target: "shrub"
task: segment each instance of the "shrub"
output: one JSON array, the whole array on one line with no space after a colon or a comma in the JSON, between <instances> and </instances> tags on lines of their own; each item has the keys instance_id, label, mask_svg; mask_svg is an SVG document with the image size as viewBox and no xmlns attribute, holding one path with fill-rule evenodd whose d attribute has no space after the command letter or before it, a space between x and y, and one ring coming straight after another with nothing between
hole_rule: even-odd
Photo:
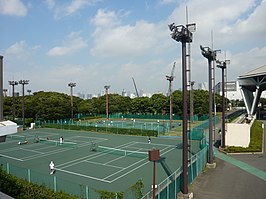
<instances>
[{"instance_id":1,"label":"shrub","mask_svg":"<svg viewBox=\"0 0 266 199\"><path fill-rule=\"evenodd\" d=\"M91 131L103 133L119 134L130 135L150 136L157 136L158 134L158 132L154 130L149 130L131 129L122 128L112 127L100 127L88 126L70 125L51 124L43 124L42 127L47 128L65 129L70 130L78 130Z\"/></svg>"}]
</instances>

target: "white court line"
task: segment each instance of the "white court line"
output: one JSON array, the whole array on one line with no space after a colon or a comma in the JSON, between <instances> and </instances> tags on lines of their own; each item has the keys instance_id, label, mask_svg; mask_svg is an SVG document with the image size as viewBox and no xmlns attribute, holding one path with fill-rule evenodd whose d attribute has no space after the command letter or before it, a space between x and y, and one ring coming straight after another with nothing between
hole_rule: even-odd
<instances>
[{"instance_id":1,"label":"white court line","mask_svg":"<svg viewBox=\"0 0 266 199\"><path fill-rule=\"evenodd\" d=\"M116 166L112 165L106 165L104 164L91 161L86 160L82 162L87 162L93 164L104 166L113 167L114 168L123 169L123 167Z\"/></svg>"},{"instance_id":2,"label":"white court line","mask_svg":"<svg viewBox=\"0 0 266 199\"><path fill-rule=\"evenodd\" d=\"M122 156L117 158L116 158L105 163L104 164L104 165L108 165L109 166L108 164L117 160L127 157L128 156ZM140 149L135 151L137 152L139 151L143 148L137 148ZM127 145L127 147L128 147L128 146ZM147 154L148 156L148 153Z\"/></svg>"},{"instance_id":3,"label":"white court line","mask_svg":"<svg viewBox=\"0 0 266 199\"><path fill-rule=\"evenodd\" d=\"M26 161L39 158L54 154L67 151L70 150L72 150L72 148L69 149L68 147L67 149L65 148L61 150L55 150L49 153L45 153L41 155L37 154L37 155L28 156L22 159L24 159L24 161Z\"/></svg>"},{"instance_id":4,"label":"white court line","mask_svg":"<svg viewBox=\"0 0 266 199\"><path fill-rule=\"evenodd\" d=\"M125 176L126 175L127 175L132 172L145 165L149 163L151 161L147 161L147 162L143 164L138 166L139 167L136 167L133 169L123 174L111 181L110 180L111 183ZM162 155L163 155L175 149L173 148L161 154ZM106 179L105 177L104 179Z\"/></svg>"},{"instance_id":5,"label":"white court line","mask_svg":"<svg viewBox=\"0 0 266 199\"><path fill-rule=\"evenodd\" d=\"M0 156L7 157L5 158L13 159L19 161L24 161L24 160L10 156L4 155L5 154L0 154Z\"/></svg>"},{"instance_id":6,"label":"white court line","mask_svg":"<svg viewBox=\"0 0 266 199\"><path fill-rule=\"evenodd\" d=\"M134 166L134 165L146 160L147 159L142 159L136 162L135 163L123 168L123 169L116 172L104 178L105 179L106 179L121 172L125 170L126 169L130 168L130 167Z\"/></svg>"},{"instance_id":7,"label":"white court line","mask_svg":"<svg viewBox=\"0 0 266 199\"><path fill-rule=\"evenodd\" d=\"M67 165L61 168L66 168L71 166L74 165L78 164L82 162L88 158L90 158L87 160L92 160L92 159L106 155L108 154L105 153L102 153L98 154L93 154L83 157L67 162L62 164L58 165L58 167L60 166ZM131 145L131 143L134 144L131 142L129 143L127 143L119 146L119 147L123 147L125 146L126 148L126 145ZM73 162L73 164L69 164L71 163Z\"/></svg>"},{"instance_id":8,"label":"white court line","mask_svg":"<svg viewBox=\"0 0 266 199\"><path fill-rule=\"evenodd\" d=\"M111 183L111 182L106 180L90 176L81 174L79 173L73 172L66 170L55 168L56 171L60 171L75 175L91 179L107 183Z\"/></svg>"},{"instance_id":9,"label":"white court line","mask_svg":"<svg viewBox=\"0 0 266 199\"><path fill-rule=\"evenodd\" d=\"M131 167L134 166L134 165L146 160L147 159L143 159L125 168L121 167L111 166L113 165L108 165L106 166L117 168L121 170L119 171L114 173L104 178L103 179L90 176L81 174L79 173L73 172L66 170L62 169L63 167L61 169L57 168L55 169L57 170L71 174L84 177L107 183L111 183L138 169L149 163L151 161L147 161L147 162L142 164L127 172L114 179L110 181L106 180L108 178ZM81 160L83 161L80 161L70 165L70 166L76 164L83 162L87 162L89 163L103 165L103 164L86 160ZM176 148L171 148L170 150L166 151L160 155L163 155L175 149ZM80 158L69 162L74 162L74 161L83 159L86 157L82 157L84 158ZM172 147L168 145L169 146L161 151L168 149L166 148L168 148ZM132 145L133 143L131 141L130 143L126 143ZM120 146L119 147L123 146L126 147L126 144ZM103 153L105 154L101 154L101 156L107 154ZM64 165L67 163L64 163L60 165ZM68 167L69 165L65 166ZM90 156L85 156L88 157ZM132 144L130 144L131 142Z\"/></svg>"},{"instance_id":10,"label":"white court line","mask_svg":"<svg viewBox=\"0 0 266 199\"><path fill-rule=\"evenodd\" d=\"M45 153L34 150L29 149L25 148L19 148L22 150L28 151L41 154L45 154Z\"/></svg>"}]
</instances>

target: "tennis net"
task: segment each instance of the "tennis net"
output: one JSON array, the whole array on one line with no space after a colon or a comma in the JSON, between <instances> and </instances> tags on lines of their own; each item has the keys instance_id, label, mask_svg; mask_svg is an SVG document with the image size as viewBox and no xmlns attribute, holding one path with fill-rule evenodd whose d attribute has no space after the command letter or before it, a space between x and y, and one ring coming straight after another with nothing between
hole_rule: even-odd
<instances>
[{"instance_id":1,"label":"tennis net","mask_svg":"<svg viewBox=\"0 0 266 199\"><path fill-rule=\"evenodd\" d=\"M13 140L24 140L22 141L26 140L26 136L20 135L7 135L7 138L9 138Z\"/></svg>"},{"instance_id":2,"label":"tennis net","mask_svg":"<svg viewBox=\"0 0 266 199\"><path fill-rule=\"evenodd\" d=\"M39 142L45 144L58 146L67 147L71 147L75 148L77 145L77 143L71 142L65 142L65 141L62 143L58 142L60 141L54 140L48 140L43 138L39 138Z\"/></svg>"},{"instance_id":3,"label":"tennis net","mask_svg":"<svg viewBox=\"0 0 266 199\"><path fill-rule=\"evenodd\" d=\"M121 149L108 147L103 146L99 146L98 145L97 150L101 152L113 154L117 155L126 156L137 157L146 158L148 157L148 153L147 152L135 151Z\"/></svg>"}]
</instances>

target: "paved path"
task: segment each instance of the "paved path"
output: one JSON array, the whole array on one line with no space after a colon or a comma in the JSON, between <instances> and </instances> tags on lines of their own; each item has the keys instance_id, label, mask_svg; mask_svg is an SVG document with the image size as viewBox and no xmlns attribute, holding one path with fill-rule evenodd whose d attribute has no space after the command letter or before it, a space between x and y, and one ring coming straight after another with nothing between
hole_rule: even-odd
<instances>
[{"instance_id":1,"label":"paved path","mask_svg":"<svg viewBox=\"0 0 266 199\"><path fill-rule=\"evenodd\" d=\"M253 154L245 155L241 154L235 155L226 155L217 151L216 150L215 161L218 166L214 169L206 169L193 183L190 187L189 191L193 192L195 199L266 199L266 154ZM264 136L264 149L266 149L266 136ZM264 135L266 135L265 130L264 128Z\"/></svg>"}]
</instances>

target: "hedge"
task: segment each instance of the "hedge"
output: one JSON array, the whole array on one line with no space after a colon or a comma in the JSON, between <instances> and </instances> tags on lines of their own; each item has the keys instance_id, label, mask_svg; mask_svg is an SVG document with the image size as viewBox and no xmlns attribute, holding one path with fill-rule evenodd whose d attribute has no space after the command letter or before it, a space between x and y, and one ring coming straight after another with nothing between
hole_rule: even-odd
<instances>
[{"instance_id":1,"label":"hedge","mask_svg":"<svg viewBox=\"0 0 266 199\"><path fill-rule=\"evenodd\" d=\"M101 133L120 134L127 135L131 135L150 136L157 136L158 134L159 133L155 130L148 130L142 129L144 130L136 129L119 128L115 127L97 127L89 126L71 125L52 124L42 124L42 127L45 128L54 128L59 129L76 130L91 131L96 132L94 131Z\"/></svg>"},{"instance_id":2,"label":"hedge","mask_svg":"<svg viewBox=\"0 0 266 199\"><path fill-rule=\"evenodd\" d=\"M36 199L63 199L61 198L68 199L76 199L79 197L73 196L71 195L61 191L59 192L55 192L52 190L43 186L28 182L26 180L18 178L8 173L0 167L0 191L1 191L6 194L17 199L33 198Z\"/></svg>"}]
</instances>

